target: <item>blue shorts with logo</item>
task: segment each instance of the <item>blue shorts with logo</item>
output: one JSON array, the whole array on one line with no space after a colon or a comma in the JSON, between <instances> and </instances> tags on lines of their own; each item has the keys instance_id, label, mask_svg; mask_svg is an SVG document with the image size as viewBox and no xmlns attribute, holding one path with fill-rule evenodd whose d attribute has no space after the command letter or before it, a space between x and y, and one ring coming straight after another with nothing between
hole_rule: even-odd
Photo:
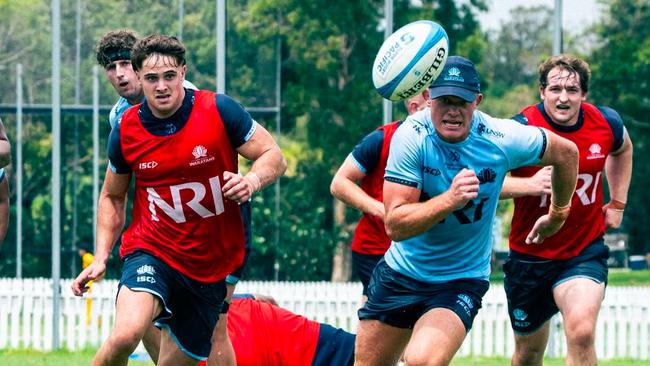
<instances>
[{"instance_id":1,"label":"blue shorts with logo","mask_svg":"<svg viewBox=\"0 0 650 366\"><path fill-rule=\"evenodd\" d=\"M503 267L505 275L504 287L508 300L508 310L512 327L515 333L526 334L536 331L559 310L553 296L553 289L560 284L574 278L587 278L599 283L606 283L608 273L607 260L609 256L609 250L601 237L590 244L576 257L566 260L551 260L511 251Z\"/></svg>"},{"instance_id":2,"label":"blue shorts with logo","mask_svg":"<svg viewBox=\"0 0 650 366\"><path fill-rule=\"evenodd\" d=\"M379 261L383 258L383 254L376 255L359 253L352 251L352 264L354 272L356 273L363 286L363 295L367 295L368 287L370 280L372 274L375 267Z\"/></svg>"},{"instance_id":3,"label":"blue shorts with logo","mask_svg":"<svg viewBox=\"0 0 650 366\"><path fill-rule=\"evenodd\" d=\"M157 327L167 329L181 350L189 356L198 360L202 360L208 357L211 346L211 336L218 319L218 315L226 293L225 282L203 283L190 279L150 254L142 251L137 251L125 258L119 287L124 286L133 291L141 291L150 293L160 299L164 310L154 319Z\"/></svg>"},{"instance_id":4,"label":"blue shorts with logo","mask_svg":"<svg viewBox=\"0 0 650 366\"><path fill-rule=\"evenodd\" d=\"M372 275L368 290L368 301L358 312L359 320L370 319L378 320L392 326L407 329L412 329L419 318L431 309L438 308L446 308L457 314L464 324L466 331L470 330L474 319L482 305L482 299L489 287L489 281L474 279L462 279L433 284L418 281L395 271L382 259L377 265Z\"/></svg>"},{"instance_id":5,"label":"blue shorts with logo","mask_svg":"<svg viewBox=\"0 0 650 366\"><path fill-rule=\"evenodd\" d=\"M312 366L329 366L333 365L342 366L352 366L354 362L355 335L347 332L339 328L335 328L330 325L321 323L320 328L319 337L314 357L312 362Z\"/></svg>"}]
</instances>

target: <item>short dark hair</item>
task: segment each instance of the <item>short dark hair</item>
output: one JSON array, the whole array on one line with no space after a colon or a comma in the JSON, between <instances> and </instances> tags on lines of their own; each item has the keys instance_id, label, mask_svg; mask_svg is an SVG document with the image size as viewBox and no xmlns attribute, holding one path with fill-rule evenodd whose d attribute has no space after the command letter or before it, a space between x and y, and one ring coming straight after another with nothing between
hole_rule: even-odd
<instances>
[{"instance_id":1,"label":"short dark hair","mask_svg":"<svg viewBox=\"0 0 650 366\"><path fill-rule=\"evenodd\" d=\"M158 54L164 56L169 56L175 59L177 66L183 66L186 64L185 55L185 48L181 41L174 36L158 35L151 35L137 41L133 47L131 55L131 63L134 70L136 71L140 70L145 59L154 54Z\"/></svg>"},{"instance_id":2,"label":"short dark hair","mask_svg":"<svg viewBox=\"0 0 650 366\"><path fill-rule=\"evenodd\" d=\"M138 38L137 34L133 31L129 29L121 29L106 33L95 45L95 53L98 64L105 68L113 61L124 59L130 60L131 51Z\"/></svg>"},{"instance_id":3,"label":"short dark hair","mask_svg":"<svg viewBox=\"0 0 650 366\"><path fill-rule=\"evenodd\" d=\"M550 57L539 66L539 82L541 87L545 89L548 84L548 74L554 67L558 67L561 69L569 71L569 73L578 75L580 80L580 87L584 93L588 92L591 73L589 65L586 61L571 55L562 54L560 55Z\"/></svg>"}]
</instances>

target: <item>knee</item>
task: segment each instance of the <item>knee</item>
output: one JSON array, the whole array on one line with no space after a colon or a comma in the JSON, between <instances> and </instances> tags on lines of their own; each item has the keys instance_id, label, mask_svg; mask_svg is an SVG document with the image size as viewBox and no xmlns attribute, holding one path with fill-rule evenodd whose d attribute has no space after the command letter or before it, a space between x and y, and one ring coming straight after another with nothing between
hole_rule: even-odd
<instances>
[{"instance_id":1,"label":"knee","mask_svg":"<svg viewBox=\"0 0 650 366\"><path fill-rule=\"evenodd\" d=\"M445 358L440 355L435 354L431 353L424 353L422 352L416 353L406 352L404 354L404 366L441 366L448 365L451 360Z\"/></svg>"},{"instance_id":2,"label":"knee","mask_svg":"<svg viewBox=\"0 0 650 366\"><path fill-rule=\"evenodd\" d=\"M567 341L573 345L579 347L586 348L590 347L594 344L595 338L595 331L594 327L590 324L583 322L571 326L567 326L566 331Z\"/></svg>"},{"instance_id":3,"label":"knee","mask_svg":"<svg viewBox=\"0 0 650 366\"><path fill-rule=\"evenodd\" d=\"M109 340L111 347L115 352L120 353L132 353L138 345L142 338L142 336L136 332L132 331L124 330L126 331L114 331L110 336Z\"/></svg>"},{"instance_id":4,"label":"knee","mask_svg":"<svg viewBox=\"0 0 650 366\"><path fill-rule=\"evenodd\" d=\"M513 356L513 365L534 365L541 364L541 360L543 359L545 352L546 344L535 345L523 343L517 343L515 347L515 352Z\"/></svg>"}]
</instances>

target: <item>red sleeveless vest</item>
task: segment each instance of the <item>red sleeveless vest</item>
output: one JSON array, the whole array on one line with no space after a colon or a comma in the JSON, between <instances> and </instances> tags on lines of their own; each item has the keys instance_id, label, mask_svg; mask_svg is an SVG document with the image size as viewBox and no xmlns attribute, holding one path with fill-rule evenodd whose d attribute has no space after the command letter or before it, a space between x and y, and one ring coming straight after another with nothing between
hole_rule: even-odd
<instances>
[{"instance_id":1,"label":"red sleeveless vest","mask_svg":"<svg viewBox=\"0 0 650 366\"><path fill-rule=\"evenodd\" d=\"M352 242L352 251L362 254L380 255L385 253L392 242L385 232L384 222L378 217L364 213L361 218L355 230ZM380 158L375 167L372 171L368 172L361 182L361 187L368 195L383 203L383 191L384 175L392 137L397 129L399 120L394 122L381 126L376 130L383 130L384 136Z\"/></svg>"},{"instance_id":2,"label":"red sleeveless vest","mask_svg":"<svg viewBox=\"0 0 650 366\"><path fill-rule=\"evenodd\" d=\"M236 202L224 199L221 191L224 171L238 172L237 153L231 145L215 104L215 93L196 90L194 104L187 123L180 131L168 136L155 136L148 132L142 124L138 115L139 107L128 109L122 118L120 139L123 156L135 175L135 196L133 207L132 222L122 236L120 256L123 257L137 250L145 250L188 277L201 282L215 282L223 279L243 262L244 250L244 234L241 216Z\"/></svg>"},{"instance_id":3,"label":"red sleeveless vest","mask_svg":"<svg viewBox=\"0 0 650 366\"><path fill-rule=\"evenodd\" d=\"M604 216L602 210L603 203L602 174L607 156L611 150L614 143L614 137L609 123L595 106L587 103L581 103L584 116L583 125L577 130L569 132L562 132L555 129L548 123L536 105L525 108L522 113L527 117L529 125L542 127L574 142L579 149L579 172L576 190L573 196L570 214L560 231L539 245L527 245L524 240L538 218L548 212L551 198L547 196L537 197L528 196L514 199L515 207L510 235L510 248L518 252L544 258L560 260L571 258L577 255L590 243L605 232ZM512 171L512 176L525 177L532 176L541 167L525 167Z\"/></svg>"}]
</instances>

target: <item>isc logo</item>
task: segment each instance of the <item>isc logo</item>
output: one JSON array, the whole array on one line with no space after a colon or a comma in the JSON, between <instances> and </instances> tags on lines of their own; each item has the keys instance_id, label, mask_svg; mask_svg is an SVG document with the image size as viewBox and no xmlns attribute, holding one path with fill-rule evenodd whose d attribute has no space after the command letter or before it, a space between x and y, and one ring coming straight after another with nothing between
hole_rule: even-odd
<instances>
[{"instance_id":1,"label":"isc logo","mask_svg":"<svg viewBox=\"0 0 650 366\"><path fill-rule=\"evenodd\" d=\"M140 170L150 169L154 168L159 164L155 161L152 161L148 162L142 162L138 165Z\"/></svg>"},{"instance_id":2,"label":"isc logo","mask_svg":"<svg viewBox=\"0 0 650 366\"><path fill-rule=\"evenodd\" d=\"M187 221L183 211L183 206L186 206L202 217L206 218L218 215L224 212L224 207L219 177L216 176L209 179L209 187L213 200L213 207L207 208L200 203L205 198L207 190L204 184L197 182L191 182L175 185L169 187L172 205L168 204L153 188L147 188L149 207L152 221L159 221L157 208L160 209L177 223L183 223ZM190 189L193 193L192 198L187 202L181 202L181 191ZM214 212L209 209L211 208L215 211Z\"/></svg>"}]
</instances>

